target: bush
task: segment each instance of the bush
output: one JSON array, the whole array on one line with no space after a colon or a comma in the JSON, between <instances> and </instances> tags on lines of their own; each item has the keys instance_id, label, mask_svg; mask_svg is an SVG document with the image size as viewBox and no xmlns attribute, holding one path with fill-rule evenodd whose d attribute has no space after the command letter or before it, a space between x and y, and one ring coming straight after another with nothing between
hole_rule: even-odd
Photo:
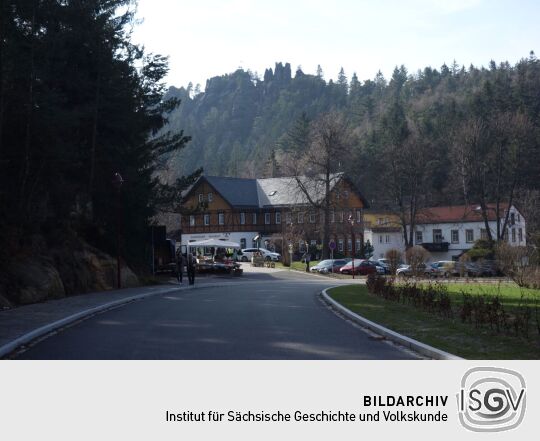
<instances>
[{"instance_id":1,"label":"bush","mask_svg":"<svg viewBox=\"0 0 540 441\"><path fill-rule=\"evenodd\" d=\"M455 312L463 323L474 325L476 329L488 328L494 334L502 333L519 337L529 338L531 321L534 319L539 336L540 334L540 305L538 299L533 309L522 295L517 307L513 309L511 314L507 313L499 295L492 296L484 295L473 295L462 292L462 303L453 310L453 305L445 284L436 283L427 285L419 285L415 282L409 282L401 284L395 284L393 279L382 277L372 273L367 279L366 285L369 292L390 301L402 303L447 318L453 318Z\"/></svg>"},{"instance_id":2,"label":"bush","mask_svg":"<svg viewBox=\"0 0 540 441\"><path fill-rule=\"evenodd\" d=\"M540 288L540 270L538 264L538 251L535 247L527 246L512 246L504 242L497 244L495 252L500 270L514 281L521 287L536 288Z\"/></svg>"},{"instance_id":3,"label":"bush","mask_svg":"<svg viewBox=\"0 0 540 441\"><path fill-rule=\"evenodd\" d=\"M415 246L408 249L405 254L407 262L411 267L412 275L417 276L419 275L424 271L419 267L423 264L428 260L430 256L429 252L420 246Z\"/></svg>"},{"instance_id":4,"label":"bush","mask_svg":"<svg viewBox=\"0 0 540 441\"><path fill-rule=\"evenodd\" d=\"M390 274L395 274L399 266L402 261L402 254L399 250L395 249L389 249L385 254L386 259L388 259Z\"/></svg>"}]
</instances>

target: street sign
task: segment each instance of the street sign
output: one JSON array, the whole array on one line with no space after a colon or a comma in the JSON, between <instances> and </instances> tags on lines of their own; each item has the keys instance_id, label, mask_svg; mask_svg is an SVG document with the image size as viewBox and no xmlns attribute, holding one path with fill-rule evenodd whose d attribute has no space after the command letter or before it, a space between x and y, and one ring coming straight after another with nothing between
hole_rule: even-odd
<instances>
[{"instance_id":1,"label":"street sign","mask_svg":"<svg viewBox=\"0 0 540 441\"><path fill-rule=\"evenodd\" d=\"M336 245L335 241L331 240L329 243L329 247L332 251L336 249Z\"/></svg>"}]
</instances>

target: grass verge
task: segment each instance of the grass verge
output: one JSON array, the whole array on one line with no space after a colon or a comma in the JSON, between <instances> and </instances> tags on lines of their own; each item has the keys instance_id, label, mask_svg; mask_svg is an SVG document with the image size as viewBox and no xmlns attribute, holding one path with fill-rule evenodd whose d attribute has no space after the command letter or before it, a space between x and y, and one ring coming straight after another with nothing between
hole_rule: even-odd
<instances>
[{"instance_id":1,"label":"grass verge","mask_svg":"<svg viewBox=\"0 0 540 441\"><path fill-rule=\"evenodd\" d=\"M385 300L369 293L365 285L355 285L335 288L329 291L329 295L344 306L366 318L404 335L453 354L469 359L540 359L540 342L537 335L532 336L530 340L501 334L495 335L488 330L478 329L471 325L462 323L459 318L447 319L416 309L411 306ZM509 296L509 299L516 299L517 291L510 290L507 294L503 289L501 296ZM461 295L455 292L456 297Z\"/></svg>"}]
</instances>

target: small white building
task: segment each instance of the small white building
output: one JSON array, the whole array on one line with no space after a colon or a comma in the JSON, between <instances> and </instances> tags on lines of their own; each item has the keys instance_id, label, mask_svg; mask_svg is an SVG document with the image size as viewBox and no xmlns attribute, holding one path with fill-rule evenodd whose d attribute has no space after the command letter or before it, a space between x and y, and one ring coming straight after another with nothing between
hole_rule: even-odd
<instances>
[{"instance_id":1,"label":"small white building","mask_svg":"<svg viewBox=\"0 0 540 441\"><path fill-rule=\"evenodd\" d=\"M449 206L425 208L419 214L416 224L414 236L414 244L423 246L432 256L432 260L456 260L465 252L472 248L475 242L480 239L487 239L488 236L485 223L478 205L470 205L468 206ZM506 238L509 244L515 246L526 245L526 224L524 218L514 205L511 205L507 227ZM488 204L487 210L490 230L493 238L497 237L497 220L495 204ZM500 206L500 227L502 231L508 205Z\"/></svg>"},{"instance_id":2,"label":"small white building","mask_svg":"<svg viewBox=\"0 0 540 441\"><path fill-rule=\"evenodd\" d=\"M376 225L366 227L364 231L364 237L365 241L369 241L373 247L373 259L385 258L386 252L391 249L396 249L403 252L404 250L404 239L401 227L391 226L382 226Z\"/></svg>"}]
</instances>

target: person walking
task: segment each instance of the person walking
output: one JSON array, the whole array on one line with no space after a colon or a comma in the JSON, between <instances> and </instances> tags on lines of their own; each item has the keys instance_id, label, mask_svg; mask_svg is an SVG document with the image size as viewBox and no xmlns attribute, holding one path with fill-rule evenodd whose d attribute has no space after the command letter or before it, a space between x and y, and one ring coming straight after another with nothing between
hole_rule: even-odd
<instances>
[{"instance_id":1,"label":"person walking","mask_svg":"<svg viewBox=\"0 0 540 441\"><path fill-rule=\"evenodd\" d=\"M182 284L183 280L183 271L184 267L186 264L186 259L182 253L180 249L179 249L176 256L176 261L177 267L176 269L177 279L180 284Z\"/></svg>"},{"instance_id":2,"label":"person walking","mask_svg":"<svg viewBox=\"0 0 540 441\"><path fill-rule=\"evenodd\" d=\"M196 262L195 256L191 253L188 253L187 258L187 270L189 285L193 285L195 280L195 276Z\"/></svg>"}]
</instances>

